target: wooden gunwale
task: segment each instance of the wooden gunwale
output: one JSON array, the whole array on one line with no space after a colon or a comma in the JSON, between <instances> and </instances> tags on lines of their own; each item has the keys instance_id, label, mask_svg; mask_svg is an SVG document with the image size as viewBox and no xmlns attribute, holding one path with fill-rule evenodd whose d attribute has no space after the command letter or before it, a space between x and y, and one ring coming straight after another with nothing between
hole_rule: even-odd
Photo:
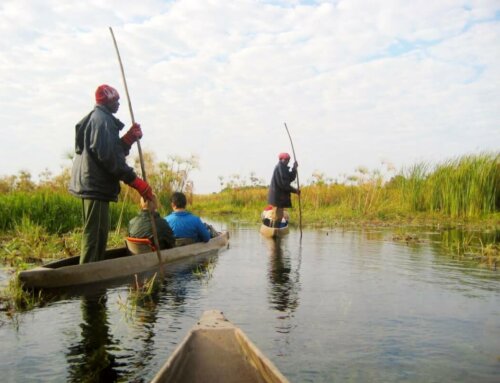
<instances>
[{"instance_id":1,"label":"wooden gunwale","mask_svg":"<svg viewBox=\"0 0 500 383\"><path fill-rule=\"evenodd\" d=\"M150 252L134 255L130 255L125 247L107 250L105 255L106 259L98 262L79 264L79 256L62 259L42 266L20 272L18 277L25 287L34 288L52 288L69 287L105 281L136 274L158 268L159 260L156 252ZM160 252L162 265L174 262L189 257L217 251L228 244L229 236L228 232L223 232L217 237L213 238L207 243L198 243L170 249L165 249Z\"/></svg>"}]
</instances>

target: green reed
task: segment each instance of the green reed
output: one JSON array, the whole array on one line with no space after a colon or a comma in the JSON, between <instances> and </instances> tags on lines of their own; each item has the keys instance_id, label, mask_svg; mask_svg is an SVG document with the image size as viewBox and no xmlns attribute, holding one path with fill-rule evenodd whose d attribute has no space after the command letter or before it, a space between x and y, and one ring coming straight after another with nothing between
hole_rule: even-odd
<instances>
[{"instance_id":1,"label":"green reed","mask_svg":"<svg viewBox=\"0 0 500 383\"><path fill-rule=\"evenodd\" d=\"M428 218L443 220L450 219L472 219L491 218L498 214L500 203L500 175L499 154L493 153L476 154L445 161L434 166L424 162L417 163L392 175L390 179L379 170L356 169L356 173L346 178L344 182L330 182L319 176L311 183L302 187L301 201L304 223L309 224L335 224L353 221L409 221ZM267 203L267 187L228 187L216 194L195 196L192 209L206 215L229 215L258 222L261 212ZM292 195L293 209L289 209L292 221L298 221L298 203L296 195Z\"/></svg>"},{"instance_id":2,"label":"green reed","mask_svg":"<svg viewBox=\"0 0 500 383\"><path fill-rule=\"evenodd\" d=\"M82 226L82 203L80 199L72 196L66 192L37 190L30 192L13 192L0 194L0 231L7 231L12 229L26 218L32 222L43 227L50 233L64 233ZM127 222L137 213L138 208L135 204L119 202L110 204L110 217L111 227L115 227L118 221L123 207L123 221Z\"/></svg>"},{"instance_id":3,"label":"green reed","mask_svg":"<svg viewBox=\"0 0 500 383\"><path fill-rule=\"evenodd\" d=\"M9 280L8 284L4 289L0 290L0 309L5 312L9 318L16 319L17 313L31 310L37 307L41 307L49 300L44 297L42 290L36 291L23 289L22 285L17 277L14 277Z\"/></svg>"},{"instance_id":4,"label":"green reed","mask_svg":"<svg viewBox=\"0 0 500 383\"><path fill-rule=\"evenodd\" d=\"M475 217L495 212L497 195L500 191L497 189L500 178L500 156L491 154L483 154L475 156L467 156L448 161L437 166L434 172L429 178L429 186L432 190L429 194L429 209L441 211L453 217Z\"/></svg>"},{"instance_id":5,"label":"green reed","mask_svg":"<svg viewBox=\"0 0 500 383\"><path fill-rule=\"evenodd\" d=\"M141 282L135 273L135 283L129 287L127 298L123 299L120 294L118 297L117 303L120 309L124 314L126 320L128 321L133 319L137 316L138 308L141 308L149 306L154 306L157 302L158 297L157 295L161 288L161 282L157 277L157 272L150 278L145 278Z\"/></svg>"}]
</instances>

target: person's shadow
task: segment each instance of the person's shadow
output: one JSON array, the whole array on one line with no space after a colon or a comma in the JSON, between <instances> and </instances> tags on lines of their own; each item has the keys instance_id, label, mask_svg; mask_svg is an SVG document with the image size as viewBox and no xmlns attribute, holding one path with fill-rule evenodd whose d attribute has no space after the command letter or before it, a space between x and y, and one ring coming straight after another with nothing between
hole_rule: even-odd
<instances>
[{"instance_id":1,"label":"person's shadow","mask_svg":"<svg viewBox=\"0 0 500 383\"><path fill-rule=\"evenodd\" d=\"M294 312L297 308L299 304L299 280L298 269L294 271L292 268L290 256L283 250L283 245L278 237L277 239L269 240L269 247L270 253L268 274L270 283L269 296L269 300L271 307L281 312Z\"/></svg>"},{"instance_id":2,"label":"person's shadow","mask_svg":"<svg viewBox=\"0 0 500 383\"><path fill-rule=\"evenodd\" d=\"M81 334L81 339L77 342L69 347L67 354L69 376L67 381L74 382L113 382L119 379L118 367L115 356L109 352L109 348L113 346L114 342L110 333L106 306L107 298L105 294L96 294L82 297L81 306L82 313Z\"/></svg>"}]
</instances>

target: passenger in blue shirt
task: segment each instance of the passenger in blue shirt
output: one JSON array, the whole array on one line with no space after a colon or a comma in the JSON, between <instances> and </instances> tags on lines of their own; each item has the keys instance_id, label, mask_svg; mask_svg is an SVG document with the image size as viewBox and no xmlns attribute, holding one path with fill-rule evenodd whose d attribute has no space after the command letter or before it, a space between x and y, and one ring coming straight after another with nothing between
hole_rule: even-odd
<instances>
[{"instance_id":1,"label":"passenger in blue shirt","mask_svg":"<svg viewBox=\"0 0 500 383\"><path fill-rule=\"evenodd\" d=\"M211 236L205 225L200 218L186 210L186 206L187 202L186 197L182 192L173 192L171 199L171 205L173 212L167 216L165 218L173 231L176 239L189 239L193 242L207 242L210 240Z\"/></svg>"}]
</instances>

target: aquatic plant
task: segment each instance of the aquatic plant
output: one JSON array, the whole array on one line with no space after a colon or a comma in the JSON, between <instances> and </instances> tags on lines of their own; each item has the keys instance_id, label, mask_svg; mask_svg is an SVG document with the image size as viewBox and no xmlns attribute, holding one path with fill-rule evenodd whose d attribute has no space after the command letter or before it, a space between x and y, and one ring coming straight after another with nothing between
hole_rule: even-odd
<instances>
[{"instance_id":1,"label":"aquatic plant","mask_svg":"<svg viewBox=\"0 0 500 383\"><path fill-rule=\"evenodd\" d=\"M215 262L213 259L209 259L205 261L196 265L192 271L192 273L197 279L206 281L207 282L212 279L214 270L215 268Z\"/></svg>"},{"instance_id":2,"label":"aquatic plant","mask_svg":"<svg viewBox=\"0 0 500 383\"><path fill-rule=\"evenodd\" d=\"M127 297L123 300L119 294L117 303L120 309L124 314L126 319L129 320L136 317L138 307L142 307L148 305L155 304L154 297L161 287L161 283L157 278L157 272L150 279L146 278L141 282L135 273L135 283L131 286L129 288Z\"/></svg>"},{"instance_id":3,"label":"aquatic plant","mask_svg":"<svg viewBox=\"0 0 500 383\"><path fill-rule=\"evenodd\" d=\"M15 321L19 312L23 312L31 310L36 307L40 307L50 300L50 297L45 297L42 290L37 291L33 290L24 289L21 282L19 280L16 273L9 281L8 285L4 289L0 290L0 311L5 312L6 315Z\"/></svg>"}]
</instances>

